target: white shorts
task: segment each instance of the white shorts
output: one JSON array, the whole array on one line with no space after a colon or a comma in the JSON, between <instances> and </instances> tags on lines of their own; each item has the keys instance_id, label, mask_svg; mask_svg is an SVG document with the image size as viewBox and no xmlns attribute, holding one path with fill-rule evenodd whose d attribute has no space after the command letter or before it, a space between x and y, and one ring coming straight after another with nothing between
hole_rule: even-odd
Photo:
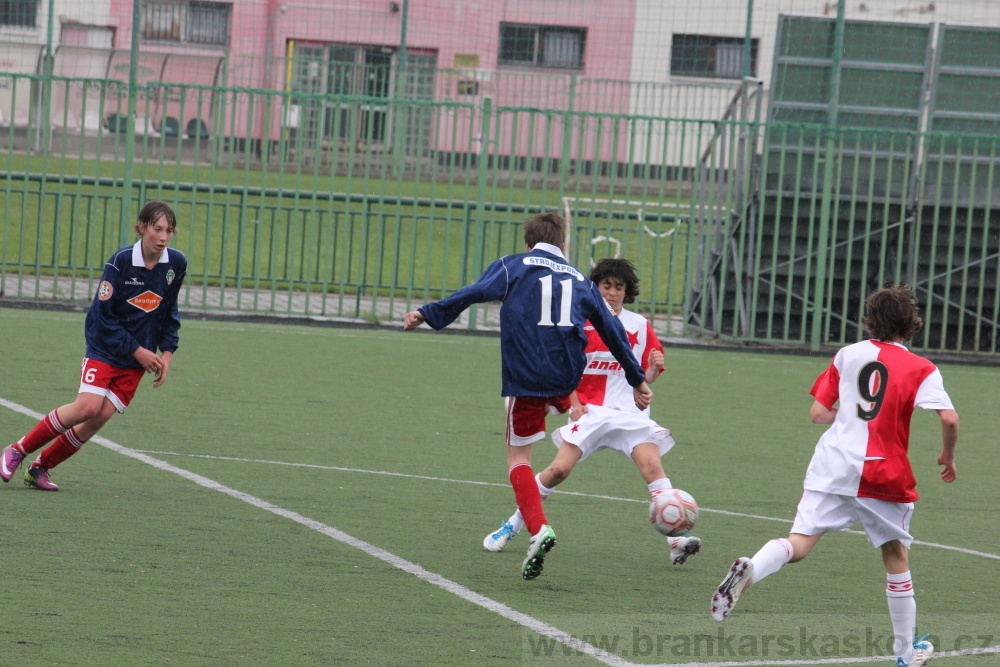
<instances>
[{"instance_id":1,"label":"white shorts","mask_svg":"<svg viewBox=\"0 0 1000 667\"><path fill-rule=\"evenodd\" d=\"M565 442L572 444L580 448L582 452L581 461L590 454L601 449L608 449L617 451L630 458L635 446L647 442L657 444L661 456L671 449L675 443L669 430L660 426L644 414L624 411L590 405L587 413L583 415L579 421L570 421L552 433L552 439L558 448Z\"/></svg>"},{"instance_id":2,"label":"white shorts","mask_svg":"<svg viewBox=\"0 0 1000 667\"><path fill-rule=\"evenodd\" d=\"M909 549L913 539L908 530L913 511L913 503L899 503L870 498L839 495L805 489L799 503L791 532L806 535L816 535L844 529L860 522L871 544L876 548L893 540L898 540Z\"/></svg>"}]
</instances>

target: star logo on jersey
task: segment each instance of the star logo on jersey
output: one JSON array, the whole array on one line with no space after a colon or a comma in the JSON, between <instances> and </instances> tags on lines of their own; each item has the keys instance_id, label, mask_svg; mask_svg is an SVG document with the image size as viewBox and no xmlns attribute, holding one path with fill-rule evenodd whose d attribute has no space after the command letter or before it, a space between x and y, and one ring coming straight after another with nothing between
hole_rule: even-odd
<instances>
[{"instance_id":1,"label":"star logo on jersey","mask_svg":"<svg viewBox=\"0 0 1000 667\"><path fill-rule=\"evenodd\" d=\"M141 294L127 300L128 303L141 310L148 313L156 309L162 301L162 297L151 291L147 290Z\"/></svg>"},{"instance_id":2,"label":"star logo on jersey","mask_svg":"<svg viewBox=\"0 0 1000 667\"><path fill-rule=\"evenodd\" d=\"M579 426L578 424L574 424L571 428L571 432L575 433L578 432L579 428Z\"/></svg>"},{"instance_id":3,"label":"star logo on jersey","mask_svg":"<svg viewBox=\"0 0 1000 667\"><path fill-rule=\"evenodd\" d=\"M631 332L626 329L626 336L631 347L639 346L639 331Z\"/></svg>"}]
</instances>

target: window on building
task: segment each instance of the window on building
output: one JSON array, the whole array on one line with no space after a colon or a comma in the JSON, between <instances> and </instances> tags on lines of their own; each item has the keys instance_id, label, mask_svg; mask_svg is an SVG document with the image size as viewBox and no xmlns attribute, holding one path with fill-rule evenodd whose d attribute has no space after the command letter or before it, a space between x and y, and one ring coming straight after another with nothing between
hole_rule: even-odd
<instances>
[{"instance_id":1,"label":"window on building","mask_svg":"<svg viewBox=\"0 0 1000 667\"><path fill-rule=\"evenodd\" d=\"M38 5L39 0L0 0L0 27L36 28L36 24Z\"/></svg>"},{"instance_id":2,"label":"window on building","mask_svg":"<svg viewBox=\"0 0 1000 667\"><path fill-rule=\"evenodd\" d=\"M678 76L731 79L740 79L743 75L744 53L744 39L740 38L685 34L674 34L672 38L671 61L671 74ZM750 76L756 76L759 39L751 39L751 60L749 70Z\"/></svg>"},{"instance_id":3,"label":"window on building","mask_svg":"<svg viewBox=\"0 0 1000 667\"><path fill-rule=\"evenodd\" d=\"M500 27L500 45L499 64L568 69L582 69L586 32L585 28L515 24L502 23Z\"/></svg>"},{"instance_id":4,"label":"window on building","mask_svg":"<svg viewBox=\"0 0 1000 667\"><path fill-rule=\"evenodd\" d=\"M232 8L232 4L215 2L202 2L193 0L189 2L149 2L144 5L143 13L142 36L145 40L160 41L169 41L212 46L228 46Z\"/></svg>"},{"instance_id":5,"label":"window on building","mask_svg":"<svg viewBox=\"0 0 1000 667\"><path fill-rule=\"evenodd\" d=\"M229 45L230 19L232 5L212 2L191 2L188 9L187 31L188 41L191 43L221 46Z\"/></svg>"}]
</instances>

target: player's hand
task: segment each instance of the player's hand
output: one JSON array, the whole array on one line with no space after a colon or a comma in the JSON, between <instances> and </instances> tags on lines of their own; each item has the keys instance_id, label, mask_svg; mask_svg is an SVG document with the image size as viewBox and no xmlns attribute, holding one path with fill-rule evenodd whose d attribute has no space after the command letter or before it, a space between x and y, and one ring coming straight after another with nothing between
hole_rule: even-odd
<instances>
[{"instance_id":1,"label":"player's hand","mask_svg":"<svg viewBox=\"0 0 1000 667\"><path fill-rule=\"evenodd\" d=\"M421 324L425 322L424 316L418 311L414 310L406 314L404 318L404 330L409 331L416 329Z\"/></svg>"},{"instance_id":2,"label":"player's hand","mask_svg":"<svg viewBox=\"0 0 1000 667\"><path fill-rule=\"evenodd\" d=\"M653 393L646 382L644 382L633 388L635 404L640 410L645 410L650 404L653 397Z\"/></svg>"},{"instance_id":3,"label":"player's hand","mask_svg":"<svg viewBox=\"0 0 1000 667\"><path fill-rule=\"evenodd\" d=\"M947 483L951 483L957 479L957 471L953 457L950 457L943 453L937 459L937 464L944 466L941 472L941 480Z\"/></svg>"},{"instance_id":4,"label":"player's hand","mask_svg":"<svg viewBox=\"0 0 1000 667\"><path fill-rule=\"evenodd\" d=\"M665 367L665 359L662 351L656 349L651 350L647 362L647 369L645 375L646 382L652 382L656 380L663 371Z\"/></svg>"},{"instance_id":5,"label":"player's hand","mask_svg":"<svg viewBox=\"0 0 1000 667\"><path fill-rule=\"evenodd\" d=\"M136 360L144 369L146 373L151 373L158 377L162 374L163 361L155 352L140 346L133 355Z\"/></svg>"},{"instance_id":6,"label":"player's hand","mask_svg":"<svg viewBox=\"0 0 1000 667\"><path fill-rule=\"evenodd\" d=\"M580 420L582 416L588 413L588 409L587 405L583 404L576 405L572 405L569 411L569 415L571 420L575 422Z\"/></svg>"},{"instance_id":7,"label":"player's hand","mask_svg":"<svg viewBox=\"0 0 1000 667\"><path fill-rule=\"evenodd\" d=\"M165 352L160 358L161 364L159 372L156 375L153 385L154 388L161 386L165 381L167 377L172 356L172 352Z\"/></svg>"}]
</instances>

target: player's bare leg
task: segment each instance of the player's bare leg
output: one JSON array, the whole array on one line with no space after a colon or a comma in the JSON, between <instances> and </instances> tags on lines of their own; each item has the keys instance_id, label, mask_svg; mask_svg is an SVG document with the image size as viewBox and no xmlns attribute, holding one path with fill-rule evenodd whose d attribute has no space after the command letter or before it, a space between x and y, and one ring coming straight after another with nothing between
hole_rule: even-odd
<instances>
[{"instance_id":1,"label":"player's bare leg","mask_svg":"<svg viewBox=\"0 0 1000 667\"><path fill-rule=\"evenodd\" d=\"M641 443L632 449L632 458L644 480L651 488L651 496L658 482L667 478L662 466L660 450L655 443ZM689 557L699 552L702 544L701 538L689 536L668 537L667 541L670 551L671 563L677 565L684 564ZM668 480L662 484L670 484Z\"/></svg>"}]
</instances>

